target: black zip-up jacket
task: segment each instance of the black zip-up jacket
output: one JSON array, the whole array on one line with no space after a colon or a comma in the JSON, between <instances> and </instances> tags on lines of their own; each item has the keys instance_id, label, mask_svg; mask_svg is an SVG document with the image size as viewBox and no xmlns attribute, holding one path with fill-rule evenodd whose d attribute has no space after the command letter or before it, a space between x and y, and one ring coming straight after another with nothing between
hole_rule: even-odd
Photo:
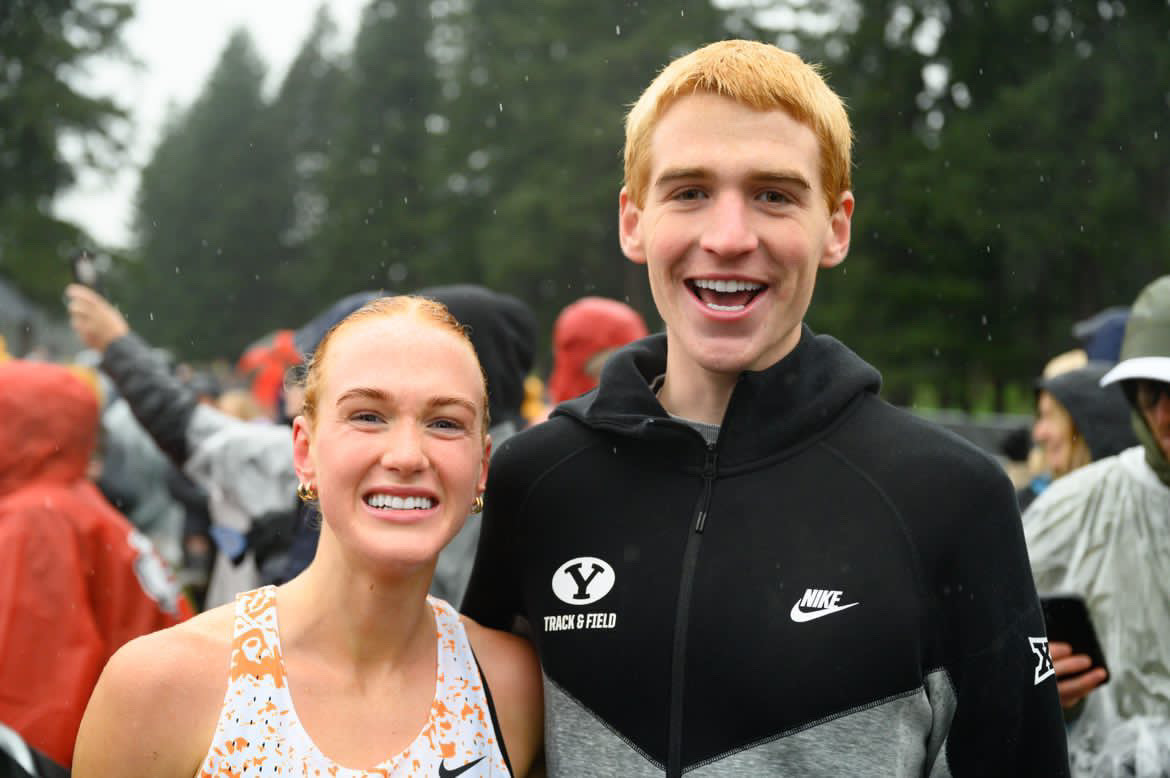
<instances>
[{"instance_id":1,"label":"black zip-up jacket","mask_svg":"<svg viewBox=\"0 0 1170 778\"><path fill-rule=\"evenodd\" d=\"M527 621L545 673L547 756L550 776L748 776L752 775L1057 776L1068 774L1064 726L1012 488L999 466L971 445L878 399L878 373L834 339L806 330L795 351L765 371L744 373L735 386L716 443L710 447L692 426L667 416L649 385L665 371L665 336L654 336L631 345L609 360L597 390L560 407L549 421L510 439L492 459L483 536L463 611L487 626L506 629Z\"/></svg>"}]
</instances>

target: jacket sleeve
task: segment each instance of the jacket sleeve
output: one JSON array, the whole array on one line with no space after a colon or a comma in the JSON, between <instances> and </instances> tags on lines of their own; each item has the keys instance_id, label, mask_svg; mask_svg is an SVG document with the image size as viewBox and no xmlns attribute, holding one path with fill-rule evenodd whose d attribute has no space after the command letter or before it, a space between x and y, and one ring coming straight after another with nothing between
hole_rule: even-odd
<instances>
[{"instance_id":1,"label":"jacket sleeve","mask_svg":"<svg viewBox=\"0 0 1170 778\"><path fill-rule=\"evenodd\" d=\"M516 620L523 617L521 582L522 539L518 527L523 508L521 503L527 480L521 472L515 444L516 438L510 438L492 456L480 536L474 564L461 609L468 616L486 627L503 630L513 630L517 625Z\"/></svg>"},{"instance_id":2,"label":"jacket sleeve","mask_svg":"<svg viewBox=\"0 0 1170 778\"><path fill-rule=\"evenodd\" d=\"M1065 725L1059 702L1041 610L1031 573L1016 501L1009 481L999 472L988 472L953 486L957 521L949 525L952 537L936 567L936 600L942 616L945 668L953 686L954 714L931 775L976 776L1067 776L1069 772Z\"/></svg>"},{"instance_id":3,"label":"jacket sleeve","mask_svg":"<svg viewBox=\"0 0 1170 778\"><path fill-rule=\"evenodd\" d=\"M168 455L177 466L182 467L189 454L186 432L191 418L198 404L194 394L169 372L166 367L153 353L148 343L135 333L131 332L113 341L107 348L103 356L101 368L113 381L120 395L126 400L134 415L162 451Z\"/></svg>"}]
</instances>

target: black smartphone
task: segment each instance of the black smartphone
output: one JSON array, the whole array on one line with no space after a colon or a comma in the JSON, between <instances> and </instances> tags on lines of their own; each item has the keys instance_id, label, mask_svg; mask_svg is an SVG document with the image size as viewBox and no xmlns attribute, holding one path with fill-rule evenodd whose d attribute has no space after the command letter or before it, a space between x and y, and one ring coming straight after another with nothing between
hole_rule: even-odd
<instances>
[{"instance_id":1,"label":"black smartphone","mask_svg":"<svg viewBox=\"0 0 1170 778\"><path fill-rule=\"evenodd\" d=\"M73 277L75 282L91 288L101 294L100 281L100 275L95 258L88 250L83 249L73 256L71 264Z\"/></svg>"},{"instance_id":2,"label":"black smartphone","mask_svg":"<svg viewBox=\"0 0 1170 778\"><path fill-rule=\"evenodd\" d=\"M1090 657L1093 668L1099 667L1108 669L1103 651L1083 597L1075 594L1047 594L1040 597L1048 637L1050 641L1064 642L1070 644L1074 654L1084 654ZM1109 681L1111 675L1108 675L1105 682Z\"/></svg>"}]
</instances>

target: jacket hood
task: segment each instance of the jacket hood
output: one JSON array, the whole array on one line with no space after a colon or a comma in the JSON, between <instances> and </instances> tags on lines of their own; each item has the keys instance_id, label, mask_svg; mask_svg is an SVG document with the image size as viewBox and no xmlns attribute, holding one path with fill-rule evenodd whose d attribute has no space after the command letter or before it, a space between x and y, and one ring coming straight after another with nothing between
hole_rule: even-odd
<instances>
[{"instance_id":1,"label":"jacket hood","mask_svg":"<svg viewBox=\"0 0 1170 778\"><path fill-rule=\"evenodd\" d=\"M556 320L553 336L554 366L548 381L549 396L553 403L559 403L584 393L597 384L597 378L586 373L586 365L593 356L601 352L622 346L649 334L642 317L631 307L616 300L598 297L585 297L565 307Z\"/></svg>"},{"instance_id":2,"label":"jacket hood","mask_svg":"<svg viewBox=\"0 0 1170 778\"><path fill-rule=\"evenodd\" d=\"M1130 408L1123 391L1116 385L1101 387L1100 381L1113 365L1108 362L1098 361L1038 382L1037 386L1053 395L1069 413L1078 431L1084 438L1094 461L1117 453L1138 443L1130 422Z\"/></svg>"},{"instance_id":3,"label":"jacket hood","mask_svg":"<svg viewBox=\"0 0 1170 778\"><path fill-rule=\"evenodd\" d=\"M57 365L19 360L13 360L0 365L0 496L5 496L31 483L67 484L83 478L91 455L95 448L98 428L98 402L94 391L68 369Z\"/></svg>"},{"instance_id":4,"label":"jacket hood","mask_svg":"<svg viewBox=\"0 0 1170 778\"><path fill-rule=\"evenodd\" d=\"M475 285L451 285L425 288L413 293L443 303L460 323L465 326L486 375L488 384L489 408L493 424L518 417L524 397L524 380L532 368L535 354L536 336L535 318L527 305L515 297Z\"/></svg>"},{"instance_id":5,"label":"jacket hood","mask_svg":"<svg viewBox=\"0 0 1170 778\"><path fill-rule=\"evenodd\" d=\"M876 395L882 382L879 372L830 335L816 335L805 325L798 345L787 356L763 371L742 372L734 389L722 423L717 447L722 467L746 464L799 444L821 433L837 420L844 408L861 395ZM559 406L552 414L569 416L586 425L637 438L663 440L694 440L695 432L688 426L669 417L649 385L666 370L667 335L656 334L635 342L618 351L605 364L598 389Z\"/></svg>"}]
</instances>

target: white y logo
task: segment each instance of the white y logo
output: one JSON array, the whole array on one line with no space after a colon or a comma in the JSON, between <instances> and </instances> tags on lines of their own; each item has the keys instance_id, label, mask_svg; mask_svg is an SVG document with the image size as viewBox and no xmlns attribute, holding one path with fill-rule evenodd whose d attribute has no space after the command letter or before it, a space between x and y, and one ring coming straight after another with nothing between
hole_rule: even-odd
<instances>
[{"instance_id":1,"label":"white y logo","mask_svg":"<svg viewBox=\"0 0 1170 778\"><path fill-rule=\"evenodd\" d=\"M597 602L608 594L614 585L616 578L613 568L603 560L592 557L580 557L568 561L559 567L552 578L552 589L557 598L570 605L587 605Z\"/></svg>"}]
</instances>

